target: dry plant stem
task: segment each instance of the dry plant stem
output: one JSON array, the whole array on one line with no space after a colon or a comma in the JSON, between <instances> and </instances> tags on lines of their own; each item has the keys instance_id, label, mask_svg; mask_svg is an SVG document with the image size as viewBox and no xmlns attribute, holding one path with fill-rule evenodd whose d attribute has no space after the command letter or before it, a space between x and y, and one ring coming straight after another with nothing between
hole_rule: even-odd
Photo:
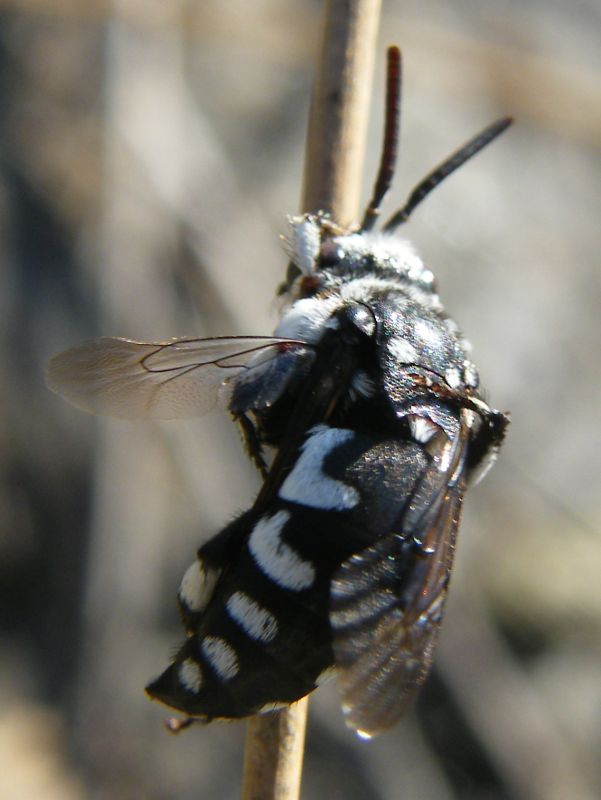
<instances>
[{"instance_id":1,"label":"dry plant stem","mask_svg":"<svg viewBox=\"0 0 601 800\"><path fill-rule=\"evenodd\" d=\"M301 211L328 211L337 222L348 224L357 220L364 160L364 150L381 0L330 0L326 7L321 50L312 100L305 158L304 184ZM242 800L295 800L299 798L308 700L304 698L286 710L250 718L247 734L242 795Z\"/></svg>"},{"instance_id":2,"label":"dry plant stem","mask_svg":"<svg viewBox=\"0 0 601 800\"><path fill-rule=\"evenodd\" d=\"M299 797L301 779L308 698L304 698L285 710L262 716L258 715L249 720L246 741L242 800L295 800Z\"/></svg>"},{"instance_id":3,"label":"dry plant stem","mask_svg":"<svg viewBox=\"0 0 601 800\"><path fill-rule=\"evenodd\" d=\"M358 221L358 207L363 175L364 154L380 7L380 0L332 0L327 5L319 68L313 91L306 148L302 211L329 211L335 220L343 225Z\"/></svg>"}]
</instances>

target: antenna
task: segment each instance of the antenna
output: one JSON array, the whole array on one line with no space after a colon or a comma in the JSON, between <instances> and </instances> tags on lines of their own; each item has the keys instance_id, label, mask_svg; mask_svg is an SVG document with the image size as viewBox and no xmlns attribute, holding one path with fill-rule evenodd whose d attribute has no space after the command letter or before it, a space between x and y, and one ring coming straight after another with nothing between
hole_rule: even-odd
<instances>
[{"instance_id":1,"label":"antenna","mask_svg":"<svg viewBox=\"0 0 601 800\"><path fill-rule=\"evenodd\" d=\"M407 220L414 209L431 191L453 172L508 128L514 120L510 117L504 117L491 124L456 151L442 163L431 171L411 192L404 206L392 216L382 229L386 232L391 232Z\"/></svg>"},{"instance_id":2,"label":"antenna","mask_svg":"<svg viewBox=\"0 0 601 800\"><path fill-rule=\"evenodd\" d=\"M402 68L401 52L397 46L390 46L387 51L386 104L384 134L381 158L378 175L375 184L372 198L366 209L360 229L361 233L372 229L380 213L380 206L391 185L396 164L399 135L399 123L401 96Z\"/></svg>"}]
</instances>

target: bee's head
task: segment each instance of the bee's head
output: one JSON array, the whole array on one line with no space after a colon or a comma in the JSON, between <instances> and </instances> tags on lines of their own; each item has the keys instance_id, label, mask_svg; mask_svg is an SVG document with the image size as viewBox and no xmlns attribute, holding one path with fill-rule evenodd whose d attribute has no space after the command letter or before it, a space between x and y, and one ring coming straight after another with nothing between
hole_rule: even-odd
<instances>
[{"instance_id":1,"label":"bee's head","mask_svg":"<svg viewBox=\"0 0 601 800\"><path fill-rule=\"evenodd\" d=\"M336 287L355 278L370 276L393 279L411 284L423 291L436 292L434 275L422 262L409 242L389 233L356 230L346 231L336 226L326 214L306 214L289 217L290 232L284 239L290 259L285 283L280 287L279 295L287 294L291 300L312 296L324 290Z\"/></svg>"},{"instance_id":2,"label":"bee's head","mask_svg":"<svg viewBox=\"0 0 601 800\"><path fill-rule=\"evenodd\" d=\"M290 257L286 279L277 292L294 300L315 294L328 285L328 278L337 274L347 278L358 269L373 273L382 268L394 270L397 275L425 291L434 291L434 279L432 273L424 267L408 244L391 236L397 228L408 220L413 211L436 186L505 130L513 122L509 116L499 119L479 133L427 174L412 190L403 206L381 226L379 234L375 232L380 216L382 203L391 186L395 168L398 144L401 88L401 54L397 47L388 47L387 65L386 109L382 155L372 197L367 206L361 224L352 230L342 230L325 212L307 213L289 218L291 232L285 239Z\"/></svg>"}]
</instances>

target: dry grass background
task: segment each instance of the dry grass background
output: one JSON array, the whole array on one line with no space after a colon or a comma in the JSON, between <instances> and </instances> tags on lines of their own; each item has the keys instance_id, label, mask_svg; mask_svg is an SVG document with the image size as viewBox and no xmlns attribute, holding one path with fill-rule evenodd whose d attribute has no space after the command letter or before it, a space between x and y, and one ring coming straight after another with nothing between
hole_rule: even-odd
<instances>
[{"instance_id":1,"label":"dry grass background","mask_svg":"<svg viewBox=\"0 0 601 800\"><path fill-rule=\"evenodd\" d=\"M243 725L214 725L171 738L162 731L163 711L146 700L141 687L161 669L179 634L175 601L177 585L197 546L250 501L258 482L241 455L237 434L225 416L159 425L92 420L66 406L43 387L44 362L52 353L96 334L116 334L150 339L189 334L267 333L276 322L272 294L286 264L278 240L285 213L298 209L304 137L321 4L304 0L173 0L169 4L151 0L12 0L0 8L0 369L0 577L2 638L0 648L0 795L19 800L236 798L239 790ZM496 116L512 112L517 126L434 193L405 230L439 277L443 300L469 335L493 404L513 412L509 440L496 469L468 498L448 612L436 670L413 715L388 735L366 746L344 730L333 688L312 698L304 786L305 798L401 800L592 800L601 794L601 539L599 531L601 280L600 264L601 8L598 0L419 2L384 3L380 63L374 95L365 197L369 191L379 152L385 45L398 43L405 58L403 136L396 202L432 165Z\"/></svg>"}]
</instances>

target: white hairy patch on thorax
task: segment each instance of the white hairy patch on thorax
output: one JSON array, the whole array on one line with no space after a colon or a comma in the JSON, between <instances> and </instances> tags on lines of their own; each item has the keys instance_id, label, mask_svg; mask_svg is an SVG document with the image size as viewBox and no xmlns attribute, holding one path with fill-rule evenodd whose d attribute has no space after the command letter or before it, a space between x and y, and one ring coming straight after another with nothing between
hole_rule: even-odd
<instances>
[{"instance_id":1,"label":"white hairy patch on thorax","mask_svg":"<svg viewBox=\"0 0 601 800\"><path fill-rule=\"evenodd\" d=\"M300 340L312 344L318 343L326 329L336 327L331 318L338 310L350 303L369 303L376 294L399 289L398 281L373 275L369 275L342 283L337 289L335 293L303 298L295 301L284 314L274 333L278 337Z\"/></svg>"},{"instance_id":2,"label":"white hairy patch on thorax","mask_svg":"<svg viewBox=\"0 0 601 800\"><path fill-rule=\"evenodd\" d=\"M373 256L375 261L385 265L389 264L398 270L407 274L408 279L414 280L426 269L416 252L413 245L408 241L399 237L375 231L365 233L336 237L335 241L349 257L358 259L368 255Z\"/></svg>"},{"instance_id":3,"label":"white hairy patch on thorax","mask_svg":"<svg viewBox=\"0 0 601 800\"><path fill-rule=\"evenodd\" d=\"M445 379L447 383L451 388L455 389L462 385L462 376L460 371L458 367L453 366L448 368L445 372Z\"/></svg>"},{"instance_id":4,"label":"white hairy patch on thorax","mask_svg":"<svg viewBox=\"0 0 601 800\"><path fill-rule=\"evenodd\" d=\"M476 388L479 384L479 374L477 369L475 365L470 360L465 360L463 366L463 378L466 386L472 388Z\"/></svg>"},{"instance_id":5,"label":"white hairy patch on thorax","mask_svg":"<svg viewBox=\"0 0 601 800\"><path fill-rule=\"evenodd\" d=\"M443 332L439 326L425 319L417 319L414 326L414 335L417 340L426 346L433 347L438 347L443 336Z\"/></svg>"},{"instance_id":6,"label":"white hairy patch on thorax","mask_svg":"<svg viewBox=\"0 0 601 800\"><path fill-rule=\"evenodd\" d=\"M321 338L330 318L342 304L340 297L331 297L325 298L309 297L298 300L289 308L276 328L274 336L300 340L314 345Z\"/></svg>"},{"instance_id":7,"label":"white hairy patch on thorax","mask_svg":"<svg viewBox=\"0 0 601 800\"><path fill-rule=\"evenodd\" d=\"M400 336L394 336L389 339L387 345L388 349L393 358L400 363L413 364L418 363L419 356L414 346L407 340Z\"/></svg>"}]
</instances>

